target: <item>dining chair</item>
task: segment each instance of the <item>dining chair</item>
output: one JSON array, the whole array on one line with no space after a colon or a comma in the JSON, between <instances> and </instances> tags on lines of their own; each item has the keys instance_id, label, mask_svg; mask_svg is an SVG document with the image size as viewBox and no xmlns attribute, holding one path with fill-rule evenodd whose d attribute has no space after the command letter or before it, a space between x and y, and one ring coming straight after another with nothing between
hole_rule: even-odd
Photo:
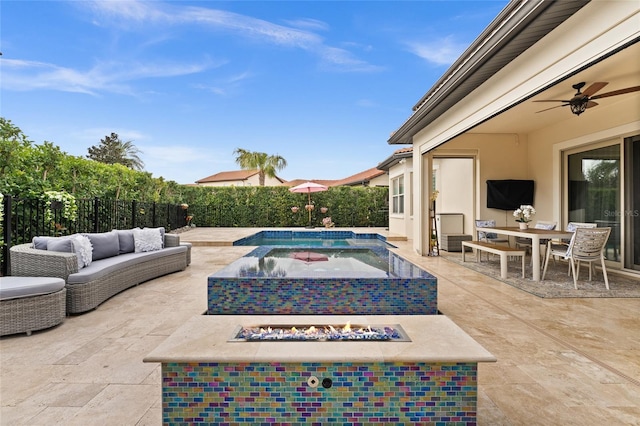
<instances>
[{"instance_id":1,"label":"dining chair","mask_svg":"<svg viewBox=\"0 0 640 426\"><path fill-rule=\"evenodd\" d=\"M484 241L494 243L505 243L510 246L508 238L500 237L496 233L490 232L485 232L477 229L477 228L490 227L496 227L496 220L475 220L475 223L478 241Z\"/></svg>"},{"instance_id":2,"label":"dining chair","mask_svg":"<svg viewBox=\"0 0 640 426\"><path fill-rule=\"evenodd\" d=\"M568 249L571 239L564 238L559 241L555 241L551 240L547 242L545 257L544 268L546 269L548 258L549 260L549 253L551 254L554 264L557 256L565 257L564 256ZM573 222L569 222L566 227L566 231L570 232L574 232L578 228L597 228L597 223ZM570 264L568 267L568 276L570 273Z\"/></svg>"},{"instance_id":3,"label":"dining chair","mask_svg":"<svg viewBox=\"0 0 640 426\"><path fill-rule=\"evenodd\" d=\"M597 229L608 229L606 228L596 228L596 223L584 223L574 222L567 225L567 231L573 228L574 233L569 242L550 240L547 244L547 248L545 256L544 266L542 272L542 281L547 273L547 268L549 265L549 260L552 258L555 264L555 257L559 256L569 260L567 275L570 275L572 270L572 262L570 259L571 250L577 234L578 229L596 230ZM604 254L603 255L603 269L605 276L605 282L607 286L609 290L609 283L604 266ZM591 271L589 271L589 279L591 279ZM575 273L574 275L574 286L576 280ZM602 248L603 254L604 252L604 244ZM610 233L612 228L608 228ZM593 266L590 262L589 267ZM607 240L605 239L604 243L605 244Z\"/></svg>"},{"instance_id":4,"label":"dining chair","mask_svg":"<svg viewBox=\"0 0 640 426\"><path fill-rule=\"evenodd\" d=\"M592 281L592 273L594 269L594 262L600 261L604 278L606 289L609 290L609 284L606 270L604 252L606 244L611 232L611 227L591 228L576 228L572 245L570 243L569 258L572 271L575 289L577 289L577 281L581 262L589 262L589 281Z\"/></svg>"}]
</instances>

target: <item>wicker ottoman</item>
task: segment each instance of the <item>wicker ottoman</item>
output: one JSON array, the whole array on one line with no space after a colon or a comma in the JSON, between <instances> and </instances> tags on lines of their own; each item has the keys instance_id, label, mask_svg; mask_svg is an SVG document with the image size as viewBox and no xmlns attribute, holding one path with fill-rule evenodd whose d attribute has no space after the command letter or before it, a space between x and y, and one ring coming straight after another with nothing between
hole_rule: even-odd
<instances>
[{"instance_id":1,"label":"wicker ottoman","mask_svg":"<svg viewBox=\"0 0 640 426\"><path fill-rule=\"evenodd\" d=\"M65 283L63 279L47 277L0 277L0 336L18 333L26 333L30 335L32 331L39 330L55 326L64 321L66 313L66 294Z\"/></svg>"}]
</instances>

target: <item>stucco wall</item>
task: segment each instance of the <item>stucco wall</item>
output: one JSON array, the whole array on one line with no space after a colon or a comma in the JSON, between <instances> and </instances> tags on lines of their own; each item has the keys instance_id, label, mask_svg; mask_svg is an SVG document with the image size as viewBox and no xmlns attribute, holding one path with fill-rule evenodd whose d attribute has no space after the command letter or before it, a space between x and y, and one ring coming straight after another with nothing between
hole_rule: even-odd
<instances>
[{"instance_id":1,"label":"stucco wall","mask_svg":"<svg viewBox=\"0 0 640 426\"><path fill-rule=\"evenodd\" d=\"M498 179L531 179L527 157L528 153L526 137L512 134L480 134L466 133L448 143L443 148L434 150L434 156L458 151L477 151L476 176L476 200L475 213L476 219L495 219L498 226L513 225L515 222L511 212L486 208L486 181ZM473 221L473 217L468 220Z\"/></svg>"}]
</instances>

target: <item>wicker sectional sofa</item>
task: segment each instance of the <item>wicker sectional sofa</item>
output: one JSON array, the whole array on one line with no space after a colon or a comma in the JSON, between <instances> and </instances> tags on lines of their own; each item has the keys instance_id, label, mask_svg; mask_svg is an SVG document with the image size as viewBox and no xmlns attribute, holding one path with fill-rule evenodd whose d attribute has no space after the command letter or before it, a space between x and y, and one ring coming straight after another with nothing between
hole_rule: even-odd
<instances>
[{"instance_id":1,"label":"wicker sectional sofa","mask_svg":"<svg viewBox=\"0 0 640 426\"><path fill-rule=\"evenodd\" d=\"M79 263L80 254L73 252L54 251L46 248L37 248L37 237L30 243L13 246L10 250L11 276L57 277L65 280L67 313L72 314L80 313L93 309L111 297L126 289L157 277L186 269L191 261L191 245L187 243L180 244L180 236L173 234L165 234L162 228L162 247L151 251L138 252L137 248L133 249L132 230L113 231L99 234L83 234L91 239L93 247L93 259L86 267ZM103 249L102 244L110 246L108 250ZM116 239L114 244L113 234L120 235Z\"/></svg>"}]
</instances>

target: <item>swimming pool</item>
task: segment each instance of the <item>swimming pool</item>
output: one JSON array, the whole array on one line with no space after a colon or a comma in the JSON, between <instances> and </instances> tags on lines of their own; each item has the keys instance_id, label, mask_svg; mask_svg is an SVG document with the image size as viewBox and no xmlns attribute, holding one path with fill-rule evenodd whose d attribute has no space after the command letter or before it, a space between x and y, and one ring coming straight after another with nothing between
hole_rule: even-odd
<instances>
[{"instance_id":1,"label":"swimming pool","mask_svg":"<svg viewBox=\"0 0 640 426\"><path fill-rule=\"evenodd\" d=\"M355 233L351 231L333 231L329 230L311 231L271 230L266 230L233 242L233 246L262 246L264 245L277 246L323 247L334 247L367 246L394 247L386 242L386 238L377 233Z\"/></svg>"}]
</instances>

